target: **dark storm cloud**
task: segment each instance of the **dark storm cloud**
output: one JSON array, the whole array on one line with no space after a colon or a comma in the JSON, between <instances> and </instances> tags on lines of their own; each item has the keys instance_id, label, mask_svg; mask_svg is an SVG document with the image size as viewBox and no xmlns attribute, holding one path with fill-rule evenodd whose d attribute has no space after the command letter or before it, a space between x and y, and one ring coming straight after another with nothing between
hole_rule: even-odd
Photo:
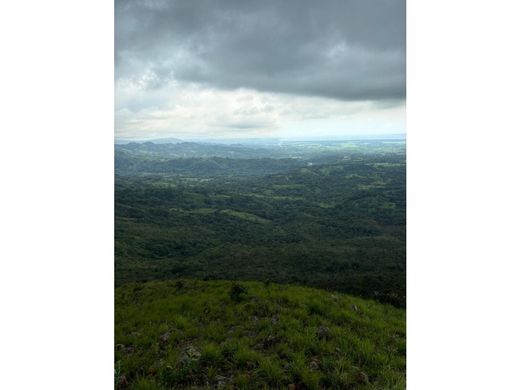
<instances>
[{"instance_id":1,"label":"dark storm cloud","mask_svg":"<svg viewBox=\"0 0 520 390\"><path fill-rule=\"evenodd\" d=\"M116 0L116 78L137 81L145 88L158 88L172 80L197 83L223 89L244 88L301 95L321 96L345 100L399 101L405 98L405 0L256 0L184 0L180 1L156 0Z\"/></svg>"}]
</instances>

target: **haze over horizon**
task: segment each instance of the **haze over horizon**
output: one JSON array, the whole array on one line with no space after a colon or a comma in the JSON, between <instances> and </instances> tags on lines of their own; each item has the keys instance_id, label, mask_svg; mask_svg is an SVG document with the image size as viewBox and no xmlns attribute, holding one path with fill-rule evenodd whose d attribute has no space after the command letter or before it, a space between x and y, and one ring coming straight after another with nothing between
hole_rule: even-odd
<instances>
[{"instance_id":1,"label":"haze over horizon","mask_svg":"<svg viewBox=\"0 0 520 390\"><path fill-rule=\"evenodd\" d=\"M320 4L312 1L266 1L260 2L227 0L216 3L210 1L116 0L115 105L115 137L122 140L168 138L193 139L258 138L341 138L399 134L405 134L406 67L405 62L405 1L364 2L335 0Z\"/></svg>"},{"instance_id":2,"label":"haze over horizon","mask_svg":"<svg viewBox=\"0 0 520 390\"><path fill-rule=\"evenodd\" d=\"M352 141L375 140L397 140L401 141L406 139L406 133L392 134L355 134L340 136L300 136L283 137L261 136L256 137L252 136L236 137L214 137L190 136L181 138L177 137L161 137L139 138L122 138L114 137L115 144L125 144L134 142L139 143L149 142L156 143L182 143L186 142L209 143L233 144L240 143L248 144L252 143L263 144L278 143L309 142L331 142Z\"/></svg>"}]
</instances>

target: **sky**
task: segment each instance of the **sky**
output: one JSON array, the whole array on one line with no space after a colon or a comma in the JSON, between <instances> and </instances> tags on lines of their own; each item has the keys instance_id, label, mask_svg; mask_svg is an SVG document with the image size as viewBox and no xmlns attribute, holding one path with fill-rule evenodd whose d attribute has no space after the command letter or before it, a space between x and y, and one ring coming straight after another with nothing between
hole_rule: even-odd
<instances>
[{"instance_id":1,"label":"sky","mask_svg":"<svg viewBox=\"0 0 520 390\"><path fill-rule=\"evenodd\" d=\"M117 139L149 139L171 137L184 139L231 138L346 138L350 136L401 134L405 132L406 66L406 18L405 0L170 0L115 0L115 134Z\"/></svg>"}]
</instances>

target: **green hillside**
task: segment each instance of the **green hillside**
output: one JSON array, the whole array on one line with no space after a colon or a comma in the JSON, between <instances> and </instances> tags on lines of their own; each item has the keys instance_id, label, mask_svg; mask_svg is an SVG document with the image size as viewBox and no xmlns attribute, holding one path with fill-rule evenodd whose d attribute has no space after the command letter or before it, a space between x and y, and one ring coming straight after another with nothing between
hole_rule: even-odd
<instances>
[{"instance_id":1,"label":"green hillside","mask_svg":"<svg viewBox=\"0 0 520 390\"><path fill-rule=\"evenodd\" d=\"M115 294L116 389L226 388L233 389L316 389L320 388L353 389L403 389L405 385L405 310L339 293L310 288L257 282L174 280L162 282L130 283L117 288Z\"/></svg>"},{"instance_id":2,"label":"green hillside","mask_svg":"<svg viewBox=\"0 0 520 390\"><path fill-rule=\"evenodd\" d=\"M183 278L269 281L302 285L343 292L403 307L406 302L406 160L403 147L396 147L380 153L378 143L353 152L348 148L341 149L341 154L306 155L306 159L220 159L206 158L184 159L132 158L132 163L137 173L131 173L116 159L116 171L128 172L115 178L115 277L117 286L130 282Z\"/></svg>"}]
</instances>

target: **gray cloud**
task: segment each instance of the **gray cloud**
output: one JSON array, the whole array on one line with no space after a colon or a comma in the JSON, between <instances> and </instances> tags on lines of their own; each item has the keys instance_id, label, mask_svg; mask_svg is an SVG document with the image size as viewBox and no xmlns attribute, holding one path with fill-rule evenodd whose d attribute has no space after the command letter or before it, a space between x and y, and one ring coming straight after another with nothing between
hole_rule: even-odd
<instances>
[{"instance_id":1,"label":"gray cloud","mask_svg":"<svg viewBox=\"0 0 520 390\"><path fill-rule=\"evenodd\" d=\"M261 1L245 0L116 0L116 79L131 80L144 89L157 89L171 82L191 82L221 89L251 88L261 91L324 97L348 101L369 100L379 102L399 102L405 98L405 0L265 0Z\"/></svg>"}]
</instances>

